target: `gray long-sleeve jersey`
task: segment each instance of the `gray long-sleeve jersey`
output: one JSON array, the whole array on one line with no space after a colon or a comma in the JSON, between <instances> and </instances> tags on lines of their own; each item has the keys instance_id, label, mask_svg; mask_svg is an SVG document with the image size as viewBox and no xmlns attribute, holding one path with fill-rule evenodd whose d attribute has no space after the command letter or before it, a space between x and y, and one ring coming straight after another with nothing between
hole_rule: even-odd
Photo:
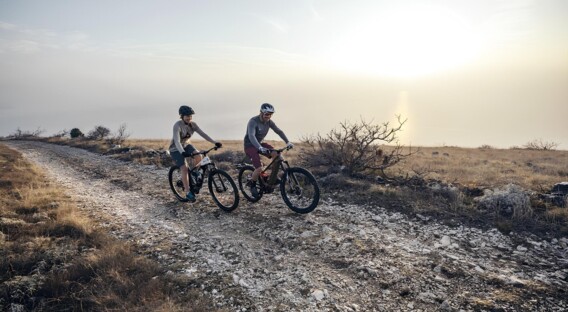
<instances>
[{"instance_id":1,"label":"gray long-sleeve jersey","mask_svg":"<svg viewBox=\"0 0 568 312\"><path fill-rule=\"evenodd\" d=\"M173 129L173 136L169 147L169 151L173 152L177 151L183 154L185 146L191 143L190 138L195 131L202 137L206 140L212 143L215 143L215 141L202 131L199 127L195 122L191 121L190 124L185 124L184 120L179 120L174 124Z\"/></svg>"},{"instance_id":2,"label":"gray long-sleeve jersey","mask_svg":"<svg viewBox=\"0 0 568 312\"><path fill-rule=\"evenodd\" d=\"M267 122L263 122L260 116L255 116L249 120L247 126L247 130L246 134L244 138L244 144L245 148L253 146L258 149L261 147L261 143L264 139L268 133L271 128L276 134L278 134L286 143L290 143L283 131L277 127L275 123L271 119Z\"/></svg>"}]
</instances>

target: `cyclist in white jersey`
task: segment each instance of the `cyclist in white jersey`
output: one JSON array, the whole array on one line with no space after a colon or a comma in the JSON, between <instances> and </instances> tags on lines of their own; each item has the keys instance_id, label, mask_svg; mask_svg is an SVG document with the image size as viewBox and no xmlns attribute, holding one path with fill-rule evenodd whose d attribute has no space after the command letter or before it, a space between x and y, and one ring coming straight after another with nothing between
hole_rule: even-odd
<instances>
[{"instance_id":1,"label":"cyclist in white jersey","mask_svg":"<svg viewBox=\"0 0 568 312\"><path fill-rule=\"evenodd\" d=\"M194 164L198 164L202 159L202 155L199 154L192 156L193 153L199 151L191 144L190 137L196 132L203 138L219 147L223 144L214 140L201 130L197 124L192 119L192 115L195 114L194 110L190 107L183 105L179 109L180 120L175 123L173 127L173 136L169 147L169 151L171 156L180 168L181 172L183 185L185 190L187 199L193 202L196 200L195 194L190 190L188 176L188 165L185 158L187 157L192 157Z\"/></svg>"}]
</instances>

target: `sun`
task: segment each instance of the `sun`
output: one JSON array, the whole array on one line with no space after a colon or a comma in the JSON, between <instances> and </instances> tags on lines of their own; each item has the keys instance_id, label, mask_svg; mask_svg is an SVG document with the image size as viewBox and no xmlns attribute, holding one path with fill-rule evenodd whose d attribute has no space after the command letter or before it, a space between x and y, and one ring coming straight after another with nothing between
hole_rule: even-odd
<instances>
[{"instance_id":1,"label":"sun","mask_svg":"<svg viewBox=\"0 0 568 312\"><path fill-rule=\"evenodd\" d=\"M384 11L358 23L339 36L327 56L327 60L332 67L354 72L382 76L411 77L422 76L442 71L459 66L473 60L479 51L480 42L473 29L464 18L446 8L431 6L415 6Z\"/></svg>"}]
</instances>

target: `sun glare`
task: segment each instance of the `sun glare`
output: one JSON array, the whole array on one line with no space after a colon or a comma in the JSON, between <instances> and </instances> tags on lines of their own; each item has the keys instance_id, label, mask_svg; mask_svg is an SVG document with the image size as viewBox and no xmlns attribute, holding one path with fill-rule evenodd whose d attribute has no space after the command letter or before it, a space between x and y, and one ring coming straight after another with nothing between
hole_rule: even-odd
<instances>
[{"instance_id":1,"label":"sun glare","mask_svg":"<svg viewBox=\"0 0 568 312\"><path fill-rule=\"evenodd\" d=\"M386 11L367 20L361 21L356 27L346 30L338 39L328 56L328 60L333 67L355 72L382 76L415 77L435 73L467 63L475 57L479 49L479 41L471 27L462 17L445 8L428 6L399 9Z\"/></svg>"}]
</instances>

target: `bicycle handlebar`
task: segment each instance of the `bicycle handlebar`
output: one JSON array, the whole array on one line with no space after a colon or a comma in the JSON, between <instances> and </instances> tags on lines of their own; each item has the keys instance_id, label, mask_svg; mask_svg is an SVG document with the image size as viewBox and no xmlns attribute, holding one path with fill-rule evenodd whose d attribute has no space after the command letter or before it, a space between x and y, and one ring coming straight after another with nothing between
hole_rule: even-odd
<instances>
[{"instance_id":1,"label":"bicycle handlebar","mask_svg":"<svg viewBox=\"0 0 568 312\"><path fill-rule=\"evenodd\" d=\"M267 155L268 154L270 154L272 152L278 152L276 153L280 154L285 151L292 149L292 147L288 146L285 147L280 149L267 149L268 151ZM264 154L259 151L256 151L260 154Z\"/></svg>"},{"instance_id":2,"label":"bicycle handlebar","mask_svg":"<svg viewBox=\"0 0 568 312\"><path fill-rule=\"evenodd\" d=\"M192 153L191 156L192 157L196 155L200 155L200 154L205 156L206 155L211 151L213 150L217 150L218 149L222 147L220 147L215 146L205 151L201 151Z\"/></svg>"}]
</instances>

